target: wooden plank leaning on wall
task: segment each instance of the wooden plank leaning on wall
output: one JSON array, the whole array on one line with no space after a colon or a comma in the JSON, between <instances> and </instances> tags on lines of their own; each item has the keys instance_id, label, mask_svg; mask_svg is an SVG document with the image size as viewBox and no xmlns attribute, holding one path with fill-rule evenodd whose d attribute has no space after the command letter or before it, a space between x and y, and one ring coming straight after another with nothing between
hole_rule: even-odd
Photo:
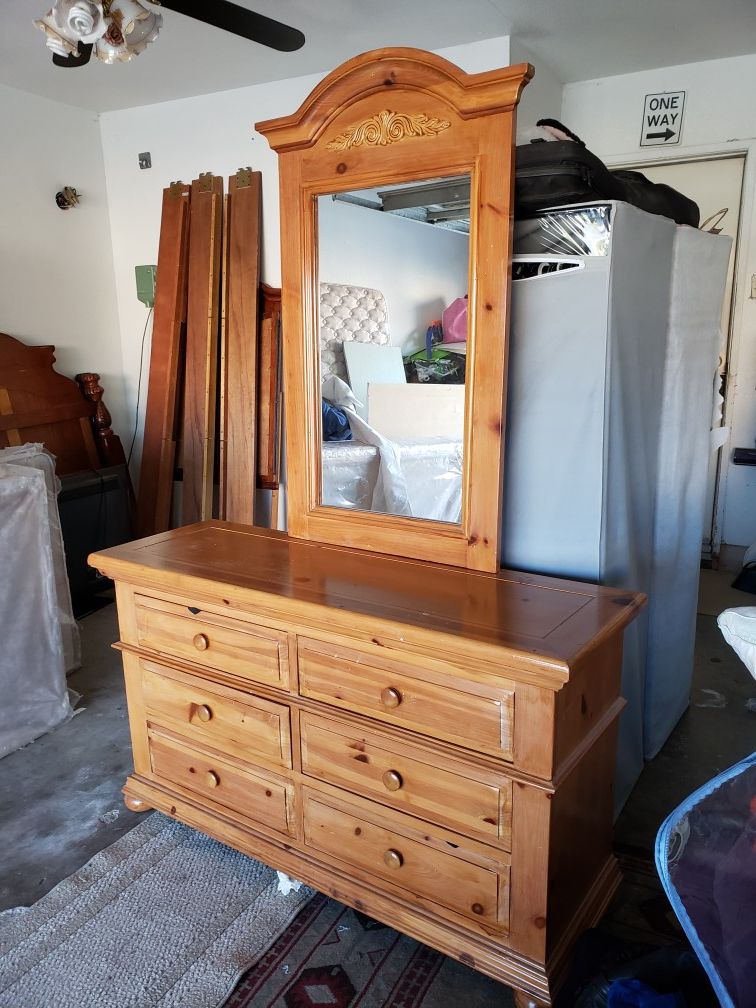
<instances>
[{"instance_id":1,"label":"wooden plank leaning on wall","mask_svg":"<svg viewBox=\"0 0 756 1008\"><path fill-rule=\"evenodd\" d=\"M208 172L192 182L188 267L188 290L184 408L182 447L182 525L212 517L215 444L220 285L223 215L223 179Z\"/></svg>"},{"instance_id":2,"label":"wooden plank leaning on wall","mask_svg":"<svg viewBox=\"0 0 756 1008\"><path fill-rule=\"evenodd\" d=\"M179 397L183 335L186 314L190 187L176 181L163 191L163 195L156 291L142 455L137 503L137 534L141 537L168 530L170 523L171 496L177 436L177 404Z\"/></svg>"},{"instance_id":3,"label":"wooden plank leaning on wall","mask_svg":"<svg viewBox=\"0 0 756 1008\"><path fill-rule=\"evenodd\" d=\"M261 203L261 173L247 168L238 171L229 181L226 218L224 283L224 319L221 360L220 461L220 518L247 524L253 523L257 468L258 334L258 296L260 264Z\"/></svg>"},{"instance_id":4,"label":"wooden plank leaning on wall","mask_svg":"<svg viewBox=\"0 0 756 1008\"><path fill-rule=\"evenodd\" d=\"M270 518L270 528L279 528L279 496L282 436L281 304L281 290L261 283L262 302L258 358L259 366L258 389L258 434L257 487L271 491Z\"/></svg>"}]
</instances>

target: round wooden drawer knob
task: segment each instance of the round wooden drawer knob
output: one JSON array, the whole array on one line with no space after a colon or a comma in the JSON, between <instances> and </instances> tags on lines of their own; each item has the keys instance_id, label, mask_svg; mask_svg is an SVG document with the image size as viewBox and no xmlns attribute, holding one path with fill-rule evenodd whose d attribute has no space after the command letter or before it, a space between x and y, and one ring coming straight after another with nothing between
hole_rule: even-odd
<instances>
[{"instance_id":1,"label":"round wooden drawer knob","mask_svg":"<svg viewBox=\"0 0 756 1008\"><path fill-rule=\"evenodd\" d=\"M220 779L218 774L214 770L209 770L206 775L206 782L209 787L213 788L218 787L220 783Z\"/></svg>"},{"instance_id":2,"label":"round wooden drawer knob","mask_svg":"<svg viewBox=\"0 0 756 1008\"><path fill-rule=\"evenodd\" d=\"M383 859L386 866L392 869L398 869L402 867L403 863L403 857L401 853L393 849L389 849L383 854Z\"/></svg>"},{"instance_id":3,"label":"round wooden drawer knob","mask_svg":"<svg viewBox=\"0 0 756 1008\"><path fill-rule=\"evenodd\" d=\"M402 701L402 695L399 690L392 687L382 689L381 696L381 701L386 708L392 709L398 707Z\"/></svg>"},{"instance_id":4,"label":"round wooden drawer knob","mask_svg":"<svg viewBox=\"0 0 756 1008\"><path fill-rule=\"evenodd\" d=\"M388 770L382 776L382 781L386 789L393 792L400 790L404 782L401 776L396 770Z\"/></svg>"},{"instance_id":5,"label":"round wooden drawer knob","mask_svg":"<svg viewBox=\"0 0 756 1008\"><path fill-rule=\"evenodd\" d=\"M208 649L209 645L209 640L207 636L202 633L196 634L193 639L193 643L196 649L200 651L204 651Z\"/></svg>"},{"instance_id":6,"label":"round wooden drawer knob","mask_svg":"<svg viewBox=\"0 0 756 1008\"><path fill-rule=\"evenodd\" d=\"M196 712L199 719L204 722L209 722L213 715L213 713L210 707L206 705L199 705Z\"/></svg>"}]
</instances>

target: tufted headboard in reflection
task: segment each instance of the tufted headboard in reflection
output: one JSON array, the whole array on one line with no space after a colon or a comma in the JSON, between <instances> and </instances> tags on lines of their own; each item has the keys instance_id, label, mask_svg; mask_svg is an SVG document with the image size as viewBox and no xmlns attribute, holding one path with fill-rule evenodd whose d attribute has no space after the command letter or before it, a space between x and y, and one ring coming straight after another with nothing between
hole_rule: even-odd
<instances>
[{"instance_id":1,"label":"tufted headboard in reflection","mask_svg":"<svg viewBox=\"0 0 756 1008\"><path fill-rule=\"evenodd\" d=\"M352 341L382 345L390 344L390 336L388 314L384 296L380 291L363 287L326 283L320 283L320 334L321 356L321 381L334 375L348 382L343 346L343 342Z\"/></svg>"}]
</instances>

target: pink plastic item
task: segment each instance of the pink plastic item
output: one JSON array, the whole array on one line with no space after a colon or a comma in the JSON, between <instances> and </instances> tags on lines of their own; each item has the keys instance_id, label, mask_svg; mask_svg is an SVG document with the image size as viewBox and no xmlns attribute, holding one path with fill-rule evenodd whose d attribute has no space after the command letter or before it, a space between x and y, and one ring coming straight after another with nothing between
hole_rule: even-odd
<instances>
[{"instance_id":1,"label":"pink plastic item","mask_svg":"<svg viewBox=\"0 0 756 1008\"><path fill-rule=\"evenodd\" d=\"M456 299L444 310L442 318L443 338L443 343L462 343L467 341L468 329L468 302L467 297L461 297Z\"/></svg>"}]
</instances>

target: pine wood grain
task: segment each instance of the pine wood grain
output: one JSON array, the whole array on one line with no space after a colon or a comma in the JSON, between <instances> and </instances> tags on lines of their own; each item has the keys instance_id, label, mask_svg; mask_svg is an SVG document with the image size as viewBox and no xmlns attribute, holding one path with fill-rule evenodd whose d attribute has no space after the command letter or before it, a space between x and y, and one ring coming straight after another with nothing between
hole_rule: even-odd
<instances>
[{"instance_id":1,"label":"pine wood grain","mask_svg":"<svg viewBox=\"0 0 756 1008\"><path fill-rule=\"evenodd\" d=\"M190 606L212 596L222 599L229 614L235 607L262 622L264 613L305 626L316 621L322 627L322 606L329 608L329 628L362 642L375 653L417 654L454 664L482 683L500 685L517 671L517 679L558 690L569 678L571 666L631 621L645 601L640 594L544 576L502 571L493 575L300 540L272 530L211 522L181 529L94 554L89 561L107 576L180 592Z\"/></svg>"},{"instance_id":2,"label":"pine wood grain","mask_svg":"<svg viewBox=\"0 0 756 1008\"><path fill-rule=\"evenodd\" d=\"M305 712L301 716L301 747L304 773L374 799L383 804L443 823L463 834L477 836L508 849L511 841L511 781L501 779L500 775L472 771L469 765L440 757L430 758L428 752L405 742L400 743L365 727L357 731L347 724Z\"/></svg>"},{"instance_id":3,"label":"pine wood grain","mask_svg":"<svg viewBox=\"0 0 756 1008\"><path fill-rule=\"evenodd\" d=\"M56 471L58 475L99 468L106 463L100 456L93 434L94 405L87 400L77 383L54 370L55 348L51 346L29 346L4 333L0 333L0 447L19 445L29 442L41 442L56 458Z\"/></svg>"},{"instance_id":4,"label":"pine wood grain","mask_svg":"<svg viewBox=\"0 0 756 1008\"><path fill-rule=\"evenodd\" d=\"M148 385L137 503L137 532L143 536L169 528L174 465L179 423L177 408L182 386L181 363L186 311L189 221L191 187L177 181L163 191L163 196Z\"/></svg>"},{"instance_id":5,"label":"pine wood grain","mask_svg":"<svg viewBox=\"0 0 756 1008\"><path fill-rule=\"evenodd\" d=\"M228 520L253 523L257 465L258 381L258 295L260 264L261 206L261 173L241 168L229 181L226 221L224 295L225 313L222 343L221 422L220 515Z\"/></svg>"},{"instance_id":6,"label":"pine wood grain","mask_svg":"<svg viewBox=\"0 0 756 1008\"><path fill-rule=\"evenodd\" d=\"M154 662L140 661L141 689L145 711L149 719L176 729L191 738L227 752L243 760L263 759L291 768L291 742L288 707L235 691L218 689L215 685L194 676L183 674Z\"/></svg>"},{"instance_id":7,"label":"pine wood grain","mask_svg":"<svg viewBox=\"0 0 756 1008\"><path fill-rule=\"evenodd\" d=\"M136 601L136 639L140 647L162 654L176 655L195 664L208 666L251 681L287 689L289 671L286 634L251 623L203 612L195 607L181 606L139 595Z\"/></svg>"},{"instance_id":8,"label":"pine wood grain","mask_svg":"<svg viewBox=\"0 0 756 1008\"><path fill-rule=\"evenodd\" d=\"M277 493L280 481L281 444L282 438L282 384L281 361L281 290L263 283L261 287L262 297L262 310L259 341L258 448L258 487L275 491L275 499L272 503L271 528L277 528Z\"/></svg>"},{"instance_id":9,"label":"pine wood grain","mask_svg":"<svg viewBox=\"0 0 756 1008\"><path fill-rule=\"evenodd\" d=\"M182 520L184 524L212 517L216 411L220 299L220 273L222 246L223 180L208 172L192 182L188 263L188 295L182 449Z\"/></svg>"},{"instance_id":10,"label":"pine wood grain","mask_svg":"<svg viewBox=\"0 0 756 1008\"><path fill-rule=\"evenodd\" d=\"M292 835L293 825L289 818L289 807L293 799L293 786L284 781L242 768L220 757L189 746L156 730L149 731L149 747L152 771L157 777L193 792L207 800L230 809L247 818L264 822L275 831Z\"/></svg>"},{"instance_id":11,"label":"pine wood grain","mask_svg":"<svg viewBox=\"0 0 756 1008\"><path fill-rule=\"evenodd\" d=\"M488 571L498 569L503 465L503 448L513 204L514 111L521 91L534 72L528 64L470 76L438 56L411 49L387 49L365 54L343 64L320 82L294 115L256 125L279 155L280 198L282 229L282 272L285 382L288 532L299 537ZM319 301L317 199L319 195L416 180L467 174L471 180L471 212L469 276L469 326L462 484L462 512L460 525L322 505L320 393L318 305ZM427 136L403 129L374 143L362 142L337 150L339 136L390 112L411 122L420 119L444 124Z\"/></svg>"}]
</instances>

